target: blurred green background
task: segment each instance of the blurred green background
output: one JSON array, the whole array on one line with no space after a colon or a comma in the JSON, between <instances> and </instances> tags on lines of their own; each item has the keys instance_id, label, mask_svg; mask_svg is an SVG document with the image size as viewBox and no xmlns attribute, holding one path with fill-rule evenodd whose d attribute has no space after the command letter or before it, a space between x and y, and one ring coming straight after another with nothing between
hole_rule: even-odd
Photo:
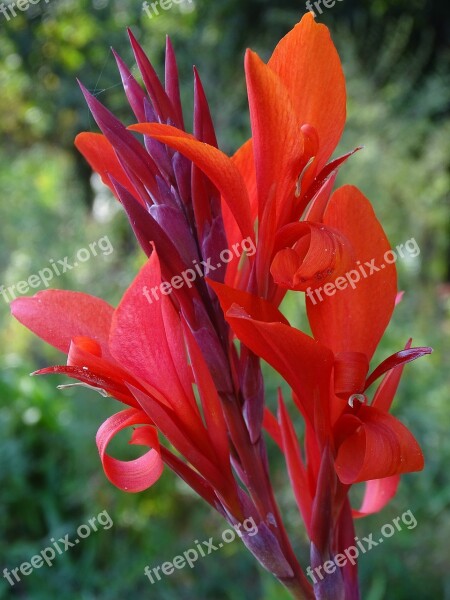
<instances>
[{"instance_id":1,"label":"blurred green background","mask_svg":"<svg viewBox=\"0 0 450 600\"><path fill-rule=\"evenodd\" d=\"M195 1L174 6L149 19L138 0L44 0L8 21L0 12L0 190L0 285L12 285L67 255L72 262L76 251L107 235L115 252L95 257L52 282L55 287L86 291L116 303L143 261L123 213L73 149L73 138L80 130L96 130L76 84L75 76L128 123L132 122L110 48L111 45L132 65L125 28L131 26L161 73L165 35L169 32L178 55L186 121L192 113L192 64L197 64L204 81L222 148L231 153L250 135L243 71L243 51L249 45L267 59L279 38L296 23L305 9L304 2L253 0ZM357 522L358 535L365 536L410 509L419 523L413 531L405 529L361 558L360 567L364 600L450 599L449 551L450 527L450 415L449 406L450 260L450 49L450 7L439 0L342 0L317 18L329 26L342 58L348 85L348 125L339 149L344 151L363 143L365 147L342 170L338 181L356 184L369 196L394 246L414 237L422 251L416 259L398 263L401 288L406 292L376 358L380 359L398 350L411 335L415 345L433 345L435 353L407 367L393 411L418 437L426 456L426 471L404 477L396 499L382 513ZM105 509L115 523L111 529L94 533L80 545L57 558L53 567L38 569L13 587L0 577L0 597L45 600L52 598L113 600L129 597L168 599L282 600L288 596L252 559L238 541L152 586L143 573L145 565L156 566L194 546L194 540L217 539L227 526L168 471L151 490L132 496L115 489L104 477L94 441L96 430L105 418L120 408L119 403L78 387L58 391L55 385L68 382L57 378L30 378L27 373L64 359L10 319L7 302L0 295L0 568L15 568L48 545L51 537L73 536L78 526ZM278 452L270 446L278 497L303 564L307 565L305 537ZM290 296L284 305L289 317L300 324L303 308ZM269 397L274 397L279 379L267 370ZM124 456L127 451L125 434L115 447Z\"/></svg>"}]
</instances>

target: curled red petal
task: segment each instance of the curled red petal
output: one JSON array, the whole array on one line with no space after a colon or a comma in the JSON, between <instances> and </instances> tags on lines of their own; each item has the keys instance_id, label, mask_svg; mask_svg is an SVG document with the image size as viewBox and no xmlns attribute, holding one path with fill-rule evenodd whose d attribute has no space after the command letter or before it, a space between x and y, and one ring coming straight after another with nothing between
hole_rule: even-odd
<instances>
[{"instance_id":1,"label":"curled red petal","mask_svg":"<svg viewBox=\"0 0 450 600\"><path fill-rule=\"evenodd\" d=\"M366 487L362 504L359 510L352 510L353 518L359 518L378 512L384 508L395 495L397 491L400 480L400 475L394 475L392 476L380 479L375 479L367 481L365 485Z\"/></svg>"},{"instance_id":2,"label":"curled red petal","mask_svg":"<svg viewBox=\"0 0 450 600\"><path fill-rule=\"evenodd\" d=\"M126 386L125 382L131 383L139 387L139 383L128 373L124 370L115 362L106 360L91 350L95 350L94 342L88 338L82 338L78 337L72 341L69 352L67 362L67 366L77 367L82 370L77 377L83 381L82 376L90 377L94 382L97 378L101 383L102 379L106 384L101 386L113 396L117 399L137 408L138 406L136 401Z\"/></svg>"},{"instance_id":3,"label":"curled red petal","mask_svg":"<svg viewBox=\"0 0 450 600\"><path fill-rule=\"evenodd\" d=\"M410 431L399 421L391 415L371 406L361 405L357 415L346 415L337 423L336 432L338 437L344 438L339 446L335 462L336 471L342 483L349 484L387 477L394 475L421 470L425 464L420 447ZM352 427L347 427L348 416L352 421ZM347 428L347 432L338 431L343 427Z\"/></svg>"},{"instance_id":4,"label":"curled red petal","mask_svg":"<svg viewBox=\"0 0 450 600\"><path fill-rule=\"evenodd\" d=\"M129 461L122 461L110 456L106 451L108 445L117 433L128 427L148 422L148 418L142 411L131 408L116 414L106 420L99 429L96 436L96 442L104 470L107 477L117 488L129 492L140 492L152 486L161 476L163 469L163 462L161 458L160 449L157 433L154 427L147 425L135 431L131 439L132 444L146 445L152 449L136 459Z\"/></svg>"},{"instance_id":5,"label":"curled red petal","mask_svg":"<svg viewBox=\"0 0 450 600\"><path fill-rule=\"evenodd\" d=\"M278 232L274 250L281 248L275 255L270 268L271 273L276 283L289 289L304 291L322 286L342 275L348 268L351 262L352 251L350 243L340 232L322 224L310 223L305 221L288 225Z\"/></svg>"},{"instance_id":6,"label":"curled red petal","mask_svg":"<svg viewBox=\"0 0 450 600\"><path fill-rule=\"evenodd\" d=\"M104 376L104 373L99 373L98 369L95 371L78 366L57 365L44 368L31 373L31 375L38 375L59 374L64 375L77 380L83 384L92 388L96 388L101 394L103 389L109 395L131 406L139 407L138 404L126 387L115 380ZM78 384L68 384L69 386ZM68 386L59 386L63 388Z\"/></svg>"}]
</instances>

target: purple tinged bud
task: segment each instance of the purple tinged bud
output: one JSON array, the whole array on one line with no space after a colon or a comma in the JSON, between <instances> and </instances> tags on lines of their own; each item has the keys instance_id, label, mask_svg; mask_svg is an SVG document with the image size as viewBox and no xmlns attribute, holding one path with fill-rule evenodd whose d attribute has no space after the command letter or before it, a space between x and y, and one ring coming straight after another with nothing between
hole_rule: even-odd
<instances>
[{"instance_id":1,"label":"purple tinged bud","mask_svg":"<svg viewBox=\"0 0 450 600\"><path fill-rule=\"evenodd\" d=\"M206 223L203 232L203 238L201 241L201 247L202 257L206 260L211 257L211 263L217 268L208 275L211 279L220 283L224 282L227 264L220 259L220 253L228 247L228 243L224 228L222 216L220 214L211 221ZM237 261L240 259L235 257L232 259Z\"/></svg>"},{"instance_id":2,"label":"purple tinged bud","mask_svg":"<svg viewBox=\"0 0 450 600\"><path fill-rule=\"evenodd\" d=\"M180 95L178 69L176 59L172 44L168 35L166 39L165 75L165 89L173 107L178 127L185 130L182 107Z\"/></svg>"},{"instance_id":3,"label":"purple tinged bud","mask_svg":"<svg viewBox=\"0 0 450 600\"><path fill-rule=\"evenodd\" d=\"M322 562L328 559L331 543L331 536L335 525L332 507L332 499L335 491L336 481L336 474L333 461L333 457L329 446L325 446L322 452L321 462L312 510L311 535L311 540L314 542L316 550L321 554Z\"/></svg>"},{"instance_id":4,"label":"purple tinged bud","mask_svg":"<svg viewBox=\"0 0 450 600\"><path fill-rule=\"evenodd\" d=\"M150 208L150 213L155 220L164 231L185 261L189 265L199 260L196 244L184 215L179 209L171 206L159 205L155 205Z\"/></svg>"},{"instance_id":5,"label":"purple tinged bud","mask_svg":"<svg viewBox=\"0 0 450 600\"><path fill-rule=\"evenodd\" d=\"M139 84L133 76L128 67L117 53L113 49L112 51L115 57L126 95L129 103L136 117L139 122L145 122L144 100L146 100L146 95Z\"/></svg>"},{"instance_id":6,"label":"purple tinged bud","mask_svg":"<svg viewBox=\"0 0 450 600\"><path fill-rule=\"evenodd\" d=\"M191 203L191 162L178 152L175 152L172 159L172 164L177 186L181 198L185 204L190 205Z\"/></svg>"},{"instance_id":7,"label":"purple tinged bud","mask_svg":"<svg viewBox=\"0 0 450 600\"><path fill-rule=\"evenodd\" d=\"M117 157L119 162L127 175L139 194L140 200L142 200L146 205L151 206L153 203L152 194L147 189L139 177L137 177L133 171L129 167L127 163L118 155Z\"/></svg>"},{"instance_id":8,"label":"purple tinged bud","mask_svg":"<svg viewBox=\"0 0 450 600\"><path fill-rule=\"evenodd\" d=\"M201 213L204 220L200 225L202 230L203 236L207 235L208 230L206 226L208 221L221 216L221 210L220 195L215 187L207 177L202 173L195 173L196 180L193 191L193 200L196 213ZM196 68L194 66L194 134L197 139L212 146L218 147L217 140L211 115L208 103L200 77ZM221 242L225 237L224 231L219 234L218 238ZM203 192L200 185L199 179L203 179ZM217 233L218 222L210 226L215 228ZM202 245L206 240L201 240ZM222 249L226 247L225 244Z\"/></svg>"},{"instance_id":9,"label":"purple tinged bud","mask_svg":"<svg viewBox=\"0 0 450 600\"><path fill-rule=\"evenodd\" d=\"M186 319L191 330L208 366L219 394L233 394L233 387L230 374L228 361L216 332L206 311L204 304L195 298L192 301L194 309L194 314Z\"/></svg>"},{"instance_id":10,"label":"purple tinged bud","mask_svg":"<svg viewBox=\"0 0 450 600\"><path fill-rule=\"evenodd\" d=\"M142 76L146 88L160 122L165 122L170 118L175 122L174 110L172 104L167 95L153 67L145 53L130 30L128 30L130 40L137 64Z\"/></svg>"},{"instance_id":11,"label":"purple tinged bud","mask_svg":"<svg viewBox=\"0 0 450 600\"><path fill-rule=\"evenodd\" d=\"M237 490L238 496L243 513L247 519L252 520L256 523L260 521L260 517L258 516L258 512L252 501L246 492L242 488L238 487ZM225 517L230 525L234 526L240 523L236 517L226 509L226 513ZM232 460L233 458L231 455L230 457Z\"/></svg>"},{"instance_id":12,"label":"purple tinged bud","mask_svg":"<svg viewBox=\"0 0 450 600\"><path fill-rule=\"evenodd\" d=\"M111 177L115 190L126 212L131 225L136 236L142 248L148 257L154 251L150 242L154 242L163 267L164 275L167 279L171 278L173 274L181 273L187 266L182 259L172 242L164 231L151 215L145 209L121 184Z\"/></svg>"},{"instance_id":13,"label":"purple tinged bud","mask_svg":"<svg viewBox=\"0 0 450 600\"><path fill-rule=\"evenodd\" d=\"M244 371L242 375L241 387L244 398L243 414L249 433L251 441L254 444L260 439L264 412L264 384L260 367L260 362L258 357L249 351L244 364Z\"/></svg>"},{"instance_id":14,"label":"purple tinged bud","mask_svg":"<svg viewBox=\"0 0 450 600\"><path fill-rule=\"evenodd\" d=\"M242 533L242 540L246 546L263 566L276 577L282 579L290 579L294 577L294 573L291 566L284 556L277 539L264 522L257 524L258 530L256 534L251 536L243 530Z\"/></svg>"},{"instance_id":15,"label":"purple tinged bud","mask_svg":"<svg viewBox=\"0 0 450 600\"><path fill-rule=\"evenodd\" d=\"M121 161L126 164L128 168L145 186L150 192L156 193L156 185L155 176L157 172L157 167L145 150L131 132L127 130L121 122L93 96L89 92L80 82L80 86L93 116L102 132L112 145Z\"/></svg>"},{"instance_id":16,"label":"purple tinged bud","mask_svg":"<svg viewBox=\"0 0 450 600\"><path fill-rule=\"evenodd\" d=\"M346 593L341 569L334 563L333 556L329 556L327 560L322 562L322 558L316 547L311 542L311 565L312 569L310 577L313 577L315 598L318 600L350 600ZM324 568L326 562L327 572ZM351 600L357 600L356 597Z\"/></svg>"},{"instance_id":17,"label":"purple tinged bud","mask_svg":"<svg viewBox=\"0 0 450 600\"><path fill-rule=\"evenodd\" d=\"M144 141L146 149L158 167L160 172L167 181L169 181L173 171L172 165L167 146L149 136L144 135ZM144 103L145 115L145 121L150 123L157 121L153 108L146 98Z\"/></svg>"},{"instance_id":18,"label":"purple tinged bud","mask_svg":"<svg viewBox=\"0 0 450 600\"><path fill-rule=\"evenodd\" d=\"M173 186L169 186L165 180L161 176L157 175L156 180L158 187L159 194L158 195L158 200L157 204L160 204L183 210L184 208L179 197L177 192Z\"/></svg>"},{"instance_id":19,"label":"purple tinged bud","mask_svg":"<svg viewBox=\"0 0 450 600\"><path fill-rule=\"evenodd\" d=\"M146 101L144 105L145 115L145 122L150 123L158 123L160 122L158 117L151 103L147 98Z\"/></svg>"},{"instance_id":20,"label":"purple tinged bud","mask_svg":"<svg viewBox=\"0 0 450 600\"><path fill-rule=\"evenodd\" d=\"M194 66L194 136L198 139L215 147L218 147L217 140L211 115L208 103L200 77L196 68Z\"/></svg>"}]
</instances>

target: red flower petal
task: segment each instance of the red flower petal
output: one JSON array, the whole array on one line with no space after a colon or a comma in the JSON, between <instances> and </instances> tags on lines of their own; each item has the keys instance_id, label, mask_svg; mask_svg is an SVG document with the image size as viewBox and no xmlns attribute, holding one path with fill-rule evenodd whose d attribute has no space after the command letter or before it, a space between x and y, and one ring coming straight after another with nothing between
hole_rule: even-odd
<instances>
[{"instance_id":1,"label":"red flower petal","mask_svg":"<svg viewBox=\"0 0 450 600\"><path fill-rule=\"evenodd\" d=\"M303 141L299 130L300 126L286 88L272 69L265 65L256 54L248 50L246 54L245 65L253 140L253 147L258 193L259 215L260 225L268 199L273 195L276 203L276 222L281 224L290 221L295 185L301 169L301 162L303 158Z\"/></svg>"},{"instance_id":2,"label":"red flower petal","mask_svg":"<svg viewBox=\"0 0 450 600\"><path fill-rule=\"evenodd\" d=\"M359 510L352 510L353 518L359 518L378 512L384 508L395 495L400 481L400 475L394 475L392 476L380 479L374 479L366 482L366 488L362 504Z\"/></svg>"},{"instance_id":3,"label":"red flower petal","mask_svg":"<svg viewBox=\"0 0 450 600\"><path fill-rule=\"evenodd\" d=\"M336 285L333 296L327 296L322 292L322 301L316 296L307 298L307 308L308 316L315 339L328 347L336 354L343 352L363 352L370 360L381 337L385 330L393 312L396 294L396 270L394 264L386 264L384 256L390 246L369 202L359 190L352 186L344 186L334 193L324 214L324 224L336 229L349 240L353 248L355 262L350 267L354 281L352 288L347 278L346 288L338 279L341 289ZM379 271L371 273L373 264ZM366 276L360 271L360 267L365 268Z\"/></svg>"},{"instance_id":4,"label":"red flower petal","mask_svg":"<svg viewBox=\"0 0 450 600\"><path fill-rule=\"evenodd\" d=\"M167 400L173 408L178 410L185 419L192 422L198 420L199 416L192 390L192 372L188 365L181 324L170 299L159 291L161 280L160 262L155 250L124 295L113 316L110 337L110 348L115 361L137 378L157 389ZM153 288L157 288L159 300L153 298L149 291Z\"/></svg>"},{"instance_id":5,"label":"red flower petal","mask_svg":"<svg viewBox=\"0 0 450 600\"><path fill-rule=\"evenodd\" d=\"M322 222L323 218L323 212L326 207L326 203L325 198L318 198L325 190L329 184L331 184L330 191L331 193L332 183L336 177L340 168L353 154L362 149L362 147L356 147L356 148L337 158L328 163L318 174L307 189L304 181L307 177L305 176L302 181L302 188L307 190L301 197L295 208L293 220L298 219L302 216L306 207L310 204L308 211L308 219L305 215L304 220L317 220ZM313 208L316 200L321 204L317 211ZM311 208L312 215L309 214ZM309 176L309 168L307 174Z\"/></svg>"},{"instance_id":6,"label":"red flower petal","mask_svg":"<svg viewBox=\"0 0 450 600\"><path fill-rule=\"evenodd\" d=\"M432 348L428 347L417 347L415 348L407 348L392 355L383 361L372 373L367 379L365 386L366 389L383 374L397 367L413 361L425 355L432 353Z\"/></svg>"},{"instance_id":7,"label":"red flower petal","mask_svg":"<svg viewBox=\"0 0 450 600\"><path fill-rule=\"evenodd\" d=\"M279 448L283 451L283 444L282 440L281 429L278 421L271 411L265 406L264 408L263 425L264 430L266 431Z\"/></svg>"},{"instance_id":8,"label":"red flower petal","mask_svg":"<svg viewBox=\"0 0 450 600\"><path fill-rule=\"evenodd\" d=\"M212 282L210 284L217 293L227 320L236 336L251 350L270 364L282 375L296 393L299 408L307 419L316 426L319 436L326 436L329 428L329 401L330 381L333 356L329 350L302 332L288 325L277 309L267 302L245 293L234 291L236 303L229 305L233 298L233 289Z\"/></svg>"},{"instance_id":9,"label":"red flower petal","mask_svg":"<svg viewBox=\"0 0 450 600\"><path fill-rule=\"evenodd\" d=\"M326 26L315 23L312 13L307 13L297 25L278 43L268 64L278 75L286 87L293 103L300 125L307 124L314 126L319 138L319 149L313 171L318 172L325 164L337 145L344 127L346 115L346 100L345 81L340 60Z\"/></svg>"},{"instance_id":10,"label":"red flower petal","mask_svg":"<svg viewBox=\"0 0 450 600\"><path fill-rule=\"evenodd\" d=\"M202 406L204 416L211 445L216 453L219 461L225 468L229 468L229 446L227 429L218 392L203 356L197 344L193 335L188 327L184 327L186 342Z\"/></svg>"},{"instance_id":11,"label":"red flower petal","mask_svg":"<svg viewBox=\"0 0 450 600\"><path fill-rule=\"evenodd\" d=\"M110 177L112 176L137 199L142 203L139 194L121 165L111 144L104 135L95 133L83 132L78 135L75 139L75 146L88 162L92 169L100 175L103 183L109 187L113 194L117 196L115 189Z\"/></svg>"},{"instance_id":12,"label":"red flower petal","mask_svg":"<svg viewBox=\"0 0 450 600\"><path fill-rule=\"evenodd\" d=\"M311 537L312 495L311 497L306 469L301 454L300 448L292 421L285 407L282 397L280 393L279 402L279 421L282 434L282 442L289 476L292 488L309 537Z\"/></svg>"},{"instance_id":13,"label":"red flower petal","mask_svg":"<svg viewBox=\"0 0 450 600\"><path fill-rule=\"evenodd\" d=\"M116 414L106 420L98 430L96 438L97 445L104 470L107 477L113 484L122 490L129 492L140 492L152 486L161 476L163 469L163 462L161 458L157 433L154 427L148 426L135 430L131 439L130 444L145 445L152 448L145 455L130 461L122 461L112 457L106 453L107 446L117 433L130 426L149 422L143 411L131 408Z\"/></svg>"},{"instance_id":14,"label":"red flower petal","mask_svg":"<svg viewBox=\"0 0 450 600\"><path fill-rule=\"evenodd\" d=\"M208 283L216 293L219 299L223 312L226 313L233 304L237 304L241 307L254 318L258 320L269 322L278 322L283 323L289 326L289 323L282 313L271 303L264 299L244 291L234 289L226 285L211 280L207 278Z\"/></svg>"},{"instance_id":15,"label":"red flower petal","mask_svg":"<svg viewBox=\"0 0 450 600\"><path fill-rule=\"evenodd\" d=\"M372 405L381 410L387 412L389 411L393 401L404 369L404 365L400 365L387 372L377 389L373 398ZM408 349L411 347L412 339L410 338L406 344L404 349Z\"/></svg>"},{"instance_id":16,"label":"red flower petal","mask_svg":"<svg viewBox=\"0 0 450 600\"><path fill-rule=\"evenodd\" d=\"M192 468L162 445L161 448L161 452L165 464L169 467L180 477L207 502L215 509L217 509L218 499L212 486L200 475Z\"/></svg>"},{"instance_id":17,"label":"red flower petal","mask_svg":"<svg viewBox=\"0 0 450 600\"><path fill-rule=\"evenodd\" d=\"M56 290L47 290L38 293L32 297L21 297L11 303L11 310L14 317L43 340L67 354L73 337L82 336L92 338L101 346L103 356L110 357L108 346L108 338L114 309L102 299L79 292Z\"/></svg>"},{"instance_id":18,"label":"red flower petal","mask_svg":"<svg viewBox=\"0 0 450 600\"><path fill-rule=\"evenodd\" d=\"M272 275L277 284L294 290L303 291L321 286L343 274L351 263L351 248L349 243L341 233L321 224L302 221L285 226L278 232L275 245L275 251L280 248L273 259L270 269Z\"/></svg>"},{"instance_id":19,"label":"red flower petal","mask_svg":"<svg viewBox=\"0 0 450 600\"><path fill-rule=\"evenodd\" d=\"M371 406L361 405L357 415L345 415L338 423L336 429L338 437L343 433L338 430L345 428L348 417L352 421L350 431L346 432L344 441L340 444L335 462L336 471L343 484L350 484L373 479L377 479L408 472L418 471L422 469L424 465L423 455L417 442L409 430L399 421L391 415Z\"/></svg>"},{"instance_id":20,"label":"red flower petal","mask_svg":"<svg viewBox=\"0 0 450 600\"><path fill-rule=\"evenodd\" d=\"M155 399L130 385L129 388L141 406L145 413L149 415L161 432L168 440L214 488L222 492L229 491L232 480L217 462L214 452L202 423L198 424L197 428L192 427L191 431L183 425L183 419L184 415L160 404Z\"/></svg>"},{"instance_id":21,"label":"red flower petal","mask_svg":"<svg viewBox=\"0 0 450 600\"><path fill-rule=\"evenodd\" d=\"M82 377L84 373L86 378L92 378L91 383L88 379L87 383L94 385L93 381L100 378L104 380L105 385L99 385L117 399L137 408L138 404L124 383L127 382L139 387L139 384L130 374L125 371L116 363L105 359L87 350L86 338L75 338L72 342L70 348L67 361L68 366L80 368L83 372L76 377L83 381Z\"/></svg>"},{"instance_id":22,"label":"red flower petal","mask_svg":"<svg viewBox=\"0 0 450 600\"><path fill-rule=\"evenodd\" d=\"M231 159L239 171L243 179L248 195L250 205L251 221L255 224L258 214L258 207L256 187L256 176L253 155L253 151L252 140L250 139L238 149ZM227 266L225 282L232 287L239 287L243 290L246 286L246 278L249 274L248 265L248 261L240 265L240 261L231 261ZM232 211L228 206L226 202L222 200L222 215L229 248L233 247L233 244L241 242L242 236Z\"/></svg>"}]
</instances>

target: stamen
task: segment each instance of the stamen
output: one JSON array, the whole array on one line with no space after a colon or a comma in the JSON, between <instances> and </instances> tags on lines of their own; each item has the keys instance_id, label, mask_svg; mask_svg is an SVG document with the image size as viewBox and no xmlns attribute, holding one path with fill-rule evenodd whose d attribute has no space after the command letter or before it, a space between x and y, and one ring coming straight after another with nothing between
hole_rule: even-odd
<instances>
[{"instance_id":1,"label":"stamen","mask_svg":"<svg viewBox=\"0 0 450 600\"><path fill-rule=\"evenodd\" d=\"M99 387L92 386L86 383L80 383L75 383L59 385L57 387L58 390L62 390L67 388L78 387L85 387L93 390L100 394L101 396L106 397L110 397L110 395L107 391L102 388L97 388Z\"/></svg>"},{"instance_id":2,"label":"stamen","mask_svg":"<svg viewBox=\"0 0 450 600\"><path fill-rule=\"evenodd\" d=\"M348 403L350 407L354 408L354 402L356 401L362 404L366 404L367 402L366 396L362 394L353 394L348 398Z\"/></svg>"},{"instance_id":3,"label":"stamen","mask_svg":"<svg viewBox=\"0 0 450 600\"><path fill-rule=\"evenodd\" d=\"M295 196L297 198L299 198L301 194L301 186L302 180L307 170L316 157L312 156L308 161L299 176L296 183Z\"/></svg>"}]
</instances>

